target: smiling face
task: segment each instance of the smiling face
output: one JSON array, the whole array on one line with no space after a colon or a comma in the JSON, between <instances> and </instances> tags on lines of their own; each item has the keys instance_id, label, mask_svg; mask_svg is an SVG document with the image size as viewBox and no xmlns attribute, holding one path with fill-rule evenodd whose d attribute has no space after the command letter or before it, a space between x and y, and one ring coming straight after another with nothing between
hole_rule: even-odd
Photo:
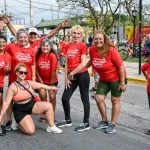
<instances>
[{"instance_id":1,"label":"smiling face","mask_svg":"<svg viewBox=\"0 0 150 150\"><path fill-rule=\"evenodd\" d=\"M22 66L20 67L19 68L16 72L17 79L19 80L23 80L27 77L26 76L28 73L25 67Z\"/></svg>"},{"instance_id":2,"label":"smiling face","mask_svg":"<svg viewBox=\"0 0 150 150\"><path fill-rule=\"evenodd\" d=\"M29 35L29 41L31 42L35 42L37 40L38 36L38 34L34 32L30 32Z\"/></svg>"},{"instance_id":3,"label":"smiling face","mask_svg":"<svg viewBox=\"0 0 150 150\"><path fill-rule=\"evenodd\" d=\"M94 35L94 42L95 46L99 48L103 47L104 43L104 38L103 34L99 33L98 33Z\"/></svg>"},{"instance_id":4,"label":"smiling face","mask_svg":"<svg viewBox=\"0 0 150 150\"><path fill-rule=\"evenodd\" d=\"M78 30L74 30L71 32L72 40L72 41L76 43L80 41L80 39L82 36L80 31Z\"/></svg>"},{"instance_id":5,"label":"smiling face","mask_svg":"<svg viewBox=\"0 0 150 150\"><path fill-rule=\"evenodd\" d=\"M42 43L41 49L43 54L48 54L50 52L51 48L50 44L47 42L43 44Z\"/></svg>"},{"instance_id":6,"label":"smiling face","mask_svg":"<svg viewBox=\"0 0 150 150\"><path fill-rule=\"evenodd\" d=\"M0 51L4 51L5 48L7 43L6 42L3 38L0 38Z\"/></svg>"},{"instance_id":7,"label":"smiling face","mask_svg":"<svg viewBox=\"0 0 150 150\"><path fill-rule=\"evenodd\" d=\"M27 46L28 42L28 35L27 34L22 32L22 33L19 34L18 38L18 42L21 47L23 47Z\"/></svg>"}]
</instances>

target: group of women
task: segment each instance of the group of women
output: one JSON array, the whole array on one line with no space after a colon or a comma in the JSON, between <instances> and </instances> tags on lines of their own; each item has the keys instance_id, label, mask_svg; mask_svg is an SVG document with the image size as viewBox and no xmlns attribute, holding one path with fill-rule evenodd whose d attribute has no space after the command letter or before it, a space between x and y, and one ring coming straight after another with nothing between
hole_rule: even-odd
<instances>
[{"instance_id":1,"label":"group of women","mask_svg":"<svg viewBox=\"0 0 150 150\"><path fill-rule=\"evenodd\" d=\"M48 39L57 33L62 28L66 26L69 22L69 20L62 22L61 25L52 31L45 37L41 39L37 39L37 32L36 28L29 29L29 36L25 29L21 29L16 32L12 26L8 17L6 15L2 18L12 33L16 35L17 43L6 45L6 39L2 35L0 38L0 55L9 55L11 62L8 63L6 60L1 60L8 64L0 68L2 76L1 80L3 85L4 75L9 72L9 85L6 96L5 101L2 101L3 86L1 86L1 107L0 116L1 128L4 129L3 118L4 114L8 109L7 116L8 121L6 125L11 123L11 113L13 109L14 117L20 129L26 134L33 134L35 130L34 122L29 114L40 115L48 122L47 132L62 133L62 130L57 127L71 126L72 125L72 121L70 113L70 100L72 95L78 86L80 91L81 99L83 104L84 114L83 122L74 130L78 131L90 130L89 118L90 114L89 91L90 78L88 72L88 67L92 66L98 73L101 78L100 79L97 88L95 99L102 118L98 125L93 128L97 129L106 128L105 133L111 133L115 132L115 124L119 114L120 108L120 94L126 90L125 79L125 71L122 60L115 46L110 41L106 34L102 31L98 31L93 35L94 43L89 52L90 56L90 60L87 63L86 57L88 53L88 47L81 41L84 36L84 32L81 26L77 25L73 26L71 30L71 39L72 41L65 45L65 47L62 53L65 58L65 85L64 92L62 96L62 102L65 116L65 120L57 124L57 126L54 123L54 114L56 102L56 94L58 82L57 71L58 59ZM111 91L112 111L112 115L110 123L108 122L106 114L106 106L104 101L109 90ZM34 89L38 89L38 92L42 101L39 102L35 101L35 97L33 95ZM48 90L51 103L47 102L46 90ZM0 135L5 135L6 130L4 132ZM3 59L6 57L0 57Z\"/></svg>"}]
</instances>

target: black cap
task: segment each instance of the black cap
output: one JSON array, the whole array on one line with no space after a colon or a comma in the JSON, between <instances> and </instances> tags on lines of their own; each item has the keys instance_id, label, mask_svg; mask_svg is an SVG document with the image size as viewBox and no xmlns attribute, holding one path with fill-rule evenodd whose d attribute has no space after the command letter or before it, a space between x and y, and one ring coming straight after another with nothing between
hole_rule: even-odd
<instances>
[{"instance_id":1,"label":"black cap","mask_svg":"<svg viewBox=\"0 0 150 150\"><path fill-rule=\"evenodd\" d=\"M3 35L0 35L0 38L4 39L7 43L7 38Z\"/></svg>"}]
</instances>

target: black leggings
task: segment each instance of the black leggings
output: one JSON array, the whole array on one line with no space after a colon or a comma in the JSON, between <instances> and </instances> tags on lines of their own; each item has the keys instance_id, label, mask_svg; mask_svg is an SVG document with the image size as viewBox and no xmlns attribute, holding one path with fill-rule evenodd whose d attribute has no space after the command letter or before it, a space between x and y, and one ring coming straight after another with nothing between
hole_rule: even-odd
<instances>
[{"instance_id":1,"label":"black leggings","mask_svg":"<svg viewBox=\"0 0 150 150\"><path fill-rule=\"evenodd\" d=\"M148 97L148 101L149 107L150 109L150 92L147 92Z\"/></svg>"},{"instance_id":2,"label":"black leggings","mask_svg":"<svg viewBox=\"0 0 150 150\"><path fill-rule=\"evenodd\" d=\"M84 107L84 117L83 122L85 123L89 123L90 108L89 97L89 88L90 78L88 72L89 71L87 71L74 75L74 80L71 80L70 88L64 89L64 92L62 98L62 102L64 110L65 116L65 120L67 120L71 119L70 114L70 102L69 102L72 95L78 86L79 86L80 93L82 102Z\"/></svg>"}]
</instances>

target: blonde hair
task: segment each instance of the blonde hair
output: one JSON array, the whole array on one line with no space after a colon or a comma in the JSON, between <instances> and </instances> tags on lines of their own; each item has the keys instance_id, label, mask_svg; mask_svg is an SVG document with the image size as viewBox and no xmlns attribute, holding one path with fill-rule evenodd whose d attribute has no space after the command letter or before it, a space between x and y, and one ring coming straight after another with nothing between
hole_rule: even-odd
<instances>
[{"instance_id":1,"label":"blonde hair","mask_svg":"<svg viewBox=\"0 0 150 150\"><path fill-rule=\"evenodd\" d=\"M15 71L19 71L21 67L27 68L26 67L26 65L22 63L21 63L17 65L15 69Z\"/></svg>"},{"instance_id":2,"label":"blonde hair","mask_svg":"<svg viewBox=\"0 0 150 150\"><path fill-rule=\"evenodd\" d=\"M85 36L83 28L79 25L74 25L73 27L72 25L71 32L72 33L74 31L78 30L81 34L82 38L83 37Z\"/></svg>"},{"instance_id":3,"label":"blonde hair","mask_svg":"<svg viewBox=\"0 0 150 150\"><path fill-rule=\"evenodd\" d=\"M98 34L102 34L104 38L104 44L100 49L100 53L102 57L104 57L108 54L110 47L112 47L116 49L118 49L110 40L109 38L103 30L97 30L94 35L93 38L95 38L95 35Z\"/></svg>"}]
</instances>

